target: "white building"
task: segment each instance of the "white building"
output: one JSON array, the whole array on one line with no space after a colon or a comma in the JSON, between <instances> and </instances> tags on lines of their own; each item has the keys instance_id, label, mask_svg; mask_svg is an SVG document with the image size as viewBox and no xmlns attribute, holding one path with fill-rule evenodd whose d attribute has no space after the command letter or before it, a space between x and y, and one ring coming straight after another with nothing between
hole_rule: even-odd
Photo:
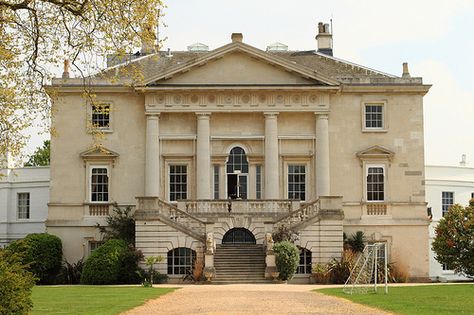
<instances>
[{"instance_id":1,"label":"white building","mask_svg":"<svg viewBox=\"0 0 474 315\"><path fill-rule=\"evenodd\" d=\"M458 204L465 206L469 204L469 200L474 197L474 168L462 166L437 166L427 165L425 170L426 178L426 195L428 206L432 212L432 222L429 227L430 239L430 263L429 274L431 279L435 280L446 281L465 280L466 278L460 275L456 274L451 270L437 262L435 258L435 254L431 249L431 244L435 236L435 228L442 217L444 212L453 204Z\"/></svg>"},{"instance_id":2,"label":"white building","mask_svg":"<svg viewBox=\"0 0 474 315\"><path fill-rule=\"evenodd\" d=\"M45 223L47 216L48 208L50 177L50 167L38 167L12 168L10 163L0 163L0 248L15 240L20 239L31 233L40 233L45 232Z\"/></svg>"}]
</instances>

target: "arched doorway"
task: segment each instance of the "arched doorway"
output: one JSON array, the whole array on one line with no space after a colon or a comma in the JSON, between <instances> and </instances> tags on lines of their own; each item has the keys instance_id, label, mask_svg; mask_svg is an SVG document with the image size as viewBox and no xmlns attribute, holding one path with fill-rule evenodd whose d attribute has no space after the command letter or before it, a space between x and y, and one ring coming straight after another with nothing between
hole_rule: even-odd
<instances>
[{"instance_id":1,"label":"arched doorway","mask_svg":"<svg viewBox=\"0 0 474 315\"><path fill-rule=\"evenodd\" d=\"M247 179L249 167L247 157L244 149L240 147L235 147L231 149L226 165L227 193L227 198L235 199L239 198L243 199L247 199Z\"/></svg>"},{"instance_id":2,"label":"arched doorway","mask_svg":"<svg viewBox=\"0 0 474 315\"><path fill-rule=\"evenodd\" d=\"M233 228L228 231L225 234L222 240L222 244L256 244L256 240L255 237L252 232L247 229L243 228Z\"/></svg>"}]
</instances>

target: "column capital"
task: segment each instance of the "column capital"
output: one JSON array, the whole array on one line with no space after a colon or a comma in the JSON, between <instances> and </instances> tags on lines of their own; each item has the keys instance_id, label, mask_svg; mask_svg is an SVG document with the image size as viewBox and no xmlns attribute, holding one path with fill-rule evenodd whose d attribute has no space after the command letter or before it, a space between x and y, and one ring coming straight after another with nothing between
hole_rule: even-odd
<instances>
[{"instance_id":1,"label":"column capital","mask_svg":"<svg viewBox=\"0 0 474 315\"><path fill-rule=\"evenodd\" d=\"M265 117L266 118L276 118L278 116L279 112L263 112L263 114Z\"/></svg>"},{"instance_id":2,"label":"column capital","mask_svg":"<svg viewBox=\"0 0 474 315\"><path fill-rule=\"evenodd\" d=\"M313 113L317 116L317 119L324 119L328 120L329 114L330 113L326 113L317 112Z\"/></svg>"},{"instance_id":3,"label":"column capital","mask_svg":"<svg viewBox=\"0 0 474 315\"><path fill-rule=\"evenodd\" d=\"M159 119L161 113L159 112L145 112L145 114L147 118L147 119L151 119L154 118Z\"/></svg>"},{"instance_id":4,"label":"column capital","mask_svg":"<svg viewBox=\"0 0 474 315\"><path fill-rule=\"evenodd\" d=\"M211 112L195 112L195 116L196 115L198 119L209 119L211 115Z\"/></svg>"}]
</instances>

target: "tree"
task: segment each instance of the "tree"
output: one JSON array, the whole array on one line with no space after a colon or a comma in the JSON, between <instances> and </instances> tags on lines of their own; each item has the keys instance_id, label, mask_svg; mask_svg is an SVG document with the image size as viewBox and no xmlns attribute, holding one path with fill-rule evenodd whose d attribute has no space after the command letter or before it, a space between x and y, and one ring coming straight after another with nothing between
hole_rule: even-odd
<instances>
[{"instance_id":1,"label":"tree","mask_svg":"<svg viewBox=\"0 0 474 315\"><path fill-rule=\"evenodd\" d=\"M28 160L25 164L25 166L48 166L50 163L50 140L45 140L42 147L38 147L34 153L30 156Z\"/></svg>"},{"instance_id":2,"label":"tree","mask_svg":"<svg viewBox=\"0 0 474 315\"><path fill-rule=\"evenodd\" d=\"M450 207L448 211L440 221L435 230L436 235L431 247L436 254L436 259L440 264L445 264L458 273L462 273L469 277L474 277L474 199L472 199L469 206L463 207L457 204Z\"/></svg>"},{"instance_id":3,"label":"tree","mask_svg":"<svg viewBox=\"0 0 474 315\"><path fill-rule=\"evenodd\" d=\"M126 243L134 246L135 242L135 220L131 213L132 209L131 205L124 208L119 207L116 203L113 206L113 213L108 215L106 219L107 226L102 226L99 224L96 225L99 230L103 236L105 241L112 239L117 239L124 240Z\"/></svg>"},{"instance_id":4,"label":"tree","mask_svg":"<svg viewBox=\"0 0 474 315\"><path fill-rule=\"evenodd\" d=\"M87 78L103 66L102 61L107 54L123 56L143 44L147 47L152 47L157 43L153 30L157 27L162 6L161 0L0 0L0 153L11 152L15 157L19 155L27 140L24 129L34 124L35 120L41 120L43 127L48 127L51 104L44 87L61 67L63 60L70 60L73 67L83 80L86 93L91 98L93 93L87 90ZM54 91L49 91L50 95L54 97Z\"/></svg>"}]
</instances>

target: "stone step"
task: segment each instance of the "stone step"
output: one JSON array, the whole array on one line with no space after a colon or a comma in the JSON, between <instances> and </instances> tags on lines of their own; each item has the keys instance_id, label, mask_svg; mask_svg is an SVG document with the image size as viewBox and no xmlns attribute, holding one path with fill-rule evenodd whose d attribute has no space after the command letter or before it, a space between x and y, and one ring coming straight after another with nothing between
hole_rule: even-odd
<instances>
[{"instance_id":1,"label":"stone step","mask_svg":"<svg viewBox=\"0 0 474 315\"><path fill-rule=\"evenodd\" d=\"M220 284L224 285L225 284L270 284L275 283L271 280L264 279L256 280L236 280L232 279L228 280L224 279L222 280L213 280L212 283L220 285Z\"/></svg>"}]
</instances>

